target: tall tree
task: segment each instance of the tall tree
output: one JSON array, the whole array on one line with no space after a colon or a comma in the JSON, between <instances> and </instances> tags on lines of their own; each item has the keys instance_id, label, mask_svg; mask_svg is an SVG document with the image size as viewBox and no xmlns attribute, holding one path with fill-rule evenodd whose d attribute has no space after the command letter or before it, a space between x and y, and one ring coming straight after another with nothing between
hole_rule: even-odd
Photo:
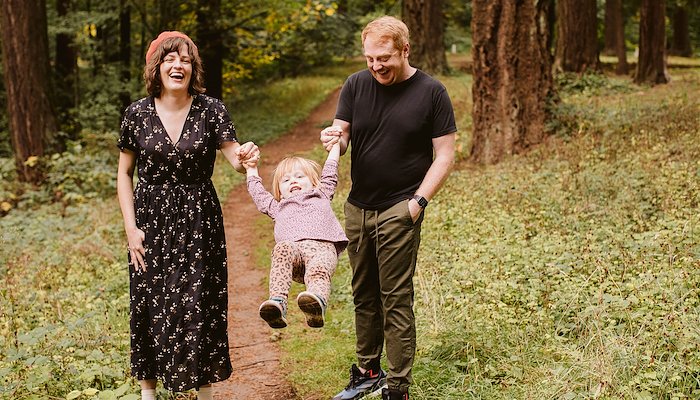
<instances>
[{"instance_id":1,"label":"tall tree","mask_svg":"<svg viewBox=\"0 0 700 400\"><path fill-rule=\"evenodd\" d=\"M616 73L622 75L627 74L628 68L626 53L626 48L624 34L624 22L622 0L606 0L605 5L605 24L604 28L605 34L605 53L609 55L615 55L618 61L616 68Z\"/></svg>"},{"instance_id":2,"label":"tall tree","mask_svg":"<svg viewBox=\"0 0 700 400\"><path fill-rule=\"evenodd\" d=\"M658 84L670 82L670 76L668 75L665 48L665 0L642 0L640 12L639 55L637 66L634 78L634 83L643 83Z\"/></svg>"},{"instance_id":3,"label":"tall tree","mask_svg":"<svg viewBox=\"0 0 700 400\"><path fill-rule=\"evenodd\" d=\"M58 106L61 110L74 107L76 103L77 94L76 79L77 57L77 52L73 43L73 38L70 32L63 30L56 33L55 64L56 80L58 92ZM70 10L71 4L71 0L56 0L56 8L58 19L67 17Z\"/></svg>"},{"instance_id":4,"label":"tall tree","mask_svg":"<svg viewBox=\"0 0 700 400\"><path fill-rule=\"evenodd\" d=\"M588 70L599 70L598 46L597 37L597 7L596 0L557 0L557 34L555 58L555 70L580 73Z\"/></svg>"},{"instance_id":5,"label":"tall tree","mask_svg":"<svg viewBox=\"0 0 700 400\"><path fill-rule=\"evenodd\" d=\"M471 160L481 163L494 163L511 154L516 153L542 141L545 136L544 126L548 116L546 105L553 93L551 69L551 57L548 46L547 12L552 5L550 0L516 2L509 0L473 0L472 31L473 82L473 146L471 152Z\"/></svg>"},{"instance_id":6,"label":"tall tree","mask_svg":"<svg viewBox=\"0 0 700 400\"><path fill-rule=\"evenodd\" d=\"M33 156L43 156L47 142L56 131L56 121L50 100L50 74L46 9L45 0L28 1L24 0L0 0L3 63L4 69L4 80L7 93L8 114L10 122L10 134L18 176L21 181L38 183L43 178L38 168L33 167Z\"/></svg>"},{"instance_id":7,"label":"tall tree","mask_svg":"<svg viewBox=\"0 0 700 400\"><path fill-rule=\"evenodd\" d=\"M128 83L131 78L131 5L125 0L120 0L119 33L119 44L120 74L120 78L125 85ZM119 96L121 105L120 110L124 110L129 105L131 96L128 90L124 89L121 92Z\"/></svg>"},{"instance_id":8,"label":"tall tree","mask_svg":"<svg viewBox=\"0 0 700 400\"><path fill-rule=\"evenodd\" d=\"M197 35L199 50L205 70L205 86L207 90L207 94L213 97L222 98L223 90L223 56L224 50L223 37L223 33L220 27L221 5L221 0L198 0L198 7L196 13L198 24L198 35Z\"/></svg>"},{"instance_id":9,"label":"tall tree","mask_svg":"<svg viewBox=\"0 0 700 400\"><path fill-rule=\"evenodd\" d=\"M445 53L444 36L445 25L444 21L443 0L403 0L402 16L411 33L411 49L410 54L411 64L431 74L439 74L447 71L448 67Z\"/></svg>"},{"instance_id":10,"label":"tall tree","mask_svg":"<svg viewBox=\"0 0 700 400\"><path fill-rule=\"evenodd\" d=\"M689 24L689 14L687 8L682 4L677 4L674 8L671 21L673 34L669 54L685 57L692 57L692 50L690 41Z\"/></svg>"}]
</instances>

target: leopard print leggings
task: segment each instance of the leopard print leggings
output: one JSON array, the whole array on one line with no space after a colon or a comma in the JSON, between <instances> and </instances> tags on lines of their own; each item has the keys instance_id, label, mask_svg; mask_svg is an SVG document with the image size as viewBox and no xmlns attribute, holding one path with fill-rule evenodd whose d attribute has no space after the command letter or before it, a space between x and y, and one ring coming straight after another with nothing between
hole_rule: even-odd
<instances>
[{"instance_id":1,"label":"leopard print leggings","mask_svg":"<svg viewBox=\"0 0 700 400\"><path fill-rule=\"evenodd\" d=\"M271 258L272 260L269 281L269 287L270 297L279 297L287 300L292 280L306 285L306 290L312 292L322 298L327 305L331 288L331 278L337 266L338 258L335 246L332 242L313 240L303 240L294 242L286 241L277 243L273 249Z\"/></svg>"}]
</instances>

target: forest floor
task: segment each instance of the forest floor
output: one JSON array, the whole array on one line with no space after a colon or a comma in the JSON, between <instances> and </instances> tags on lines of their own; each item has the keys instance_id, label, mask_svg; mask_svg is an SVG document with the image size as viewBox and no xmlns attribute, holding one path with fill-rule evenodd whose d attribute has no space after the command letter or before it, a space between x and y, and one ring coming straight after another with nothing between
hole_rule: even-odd
<instances>
[{"instance_id":1,"label":"forest floor","mask_svg":"<svg viewBox=\"0 0 700 400\"><path fill-rule=\"evenodd\" d=\"M233 373L229 380L214 385L215 399L225 400L289 400L298 398L291 384L287 381L284 369L281 365L280 352L273 330L258 316L258 305L269 296L266 285L267 269L256 267L255 252L258 239L254 232L256 220L260 215L248 193L244 182L231 189L223 208L225 231L228 247L229 272L228 277L229 299L229 336ZM307 151L320 144L319 133L323 124L333 120L339 90L335 90L303 121L274 141L261 146L260 174L268 191L273 170L280 160L289 155Z\"/></svg>"}]
</instances>

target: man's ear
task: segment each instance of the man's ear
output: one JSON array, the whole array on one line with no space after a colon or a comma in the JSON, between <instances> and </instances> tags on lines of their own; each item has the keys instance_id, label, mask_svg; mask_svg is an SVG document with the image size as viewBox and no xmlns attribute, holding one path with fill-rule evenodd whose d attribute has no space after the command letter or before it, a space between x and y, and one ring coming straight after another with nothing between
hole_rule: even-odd
<instances>
[{"instance_id":1,"label":"man's ear","mask_svg":"<svg viewBox=\"0 0 700 400\"><path fill-rule=\"evenodd\" d=\"M408 58L410 54L410 45L407 43L406 43L402 52L402 56L406 58Z\"/></svg>"}]
</instances>

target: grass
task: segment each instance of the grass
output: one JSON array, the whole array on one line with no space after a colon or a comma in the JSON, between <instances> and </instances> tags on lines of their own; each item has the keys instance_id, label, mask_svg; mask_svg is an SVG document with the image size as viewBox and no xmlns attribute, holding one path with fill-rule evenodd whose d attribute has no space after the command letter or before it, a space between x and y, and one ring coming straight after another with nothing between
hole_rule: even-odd
<instances>
[{"instance_id":1,"label":"grass","mask_svg":"<svg viewBox=\"0 0 700 400\"><path fill-rule=\"evenodd\" d=\"M419 263L415 279L418 340L412 399L687 399L700 397L700 279L695 271L700 264L700 180L700 131L700 70L685 68L671 71L672 84L641 88L619 78L592 80L584 87L564 89L558 114L566 123L546 144L494 166L475 166L462 161L426 212ZM293 320L281 340L291 377L303 399L326 399L346 385L349 365L354 361L354 333L349 268L345 254L336 273L326 327L321 331L309 331L300 320ZM464 77L443 78L456 104L468 97ZM346 156L341 167L341 186L333 204L338 212L347 193L349 164ZM457 108L458 119L468 122L465 109Z\"/></svg>"}]
</instances>

